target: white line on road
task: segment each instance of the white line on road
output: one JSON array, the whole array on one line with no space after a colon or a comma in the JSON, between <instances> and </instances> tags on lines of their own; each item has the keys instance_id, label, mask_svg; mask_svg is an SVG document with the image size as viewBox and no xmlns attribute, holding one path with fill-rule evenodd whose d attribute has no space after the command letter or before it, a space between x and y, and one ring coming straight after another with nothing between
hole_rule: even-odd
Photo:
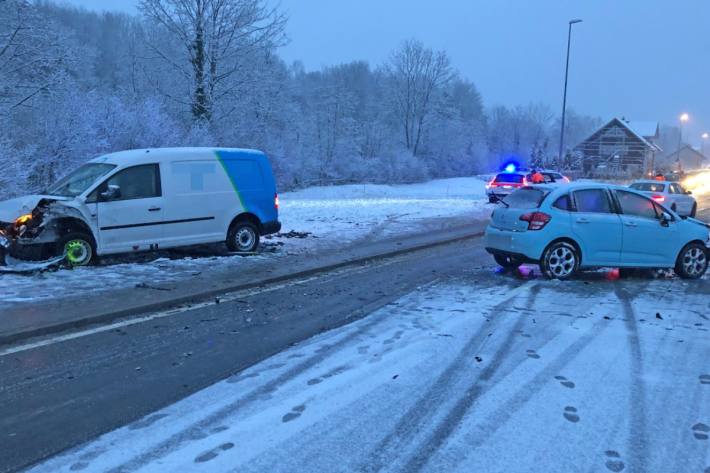
<instances>
[{"instance_id":1,"label":"white line on road","mask_svg":"<svg viewBox=\"0 0 710 473\"><path fill-rule=\"evenodd\" d=\"M19 353L96 334L172 316L216 305L216 300L212 299L210 301L159 311L146 316L137 317L93 328L43 339L38 341L0 350L0 357ZM218 297L219 303L226 303L294 286L300 285L329 276L333 279L337 277L363 272L372 269L369 265L365 267L358 266L350 268L346 268L335 271L248 290L244 290L226 294ZM388 266L397 262L401 259L395 257L387 262L377 262L377 267Z\"/></svg>"}]
</instances>

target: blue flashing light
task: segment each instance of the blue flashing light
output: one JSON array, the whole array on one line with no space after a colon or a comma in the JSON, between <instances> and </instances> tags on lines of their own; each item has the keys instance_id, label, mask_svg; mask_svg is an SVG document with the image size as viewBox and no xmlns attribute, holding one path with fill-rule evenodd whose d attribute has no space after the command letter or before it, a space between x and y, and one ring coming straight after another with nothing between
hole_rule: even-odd
<instances>
[{"instance_id":1,"label":"blue flashing light","mask_svg":"<svg viewBox=\"0 0 710 473\"><path fill-rule=\"evenodd\" d=\"M516 171L517 169L515 165L516 164L509 164L504 167L505 172L512 173Z\"/></svg>"}]
</instances>

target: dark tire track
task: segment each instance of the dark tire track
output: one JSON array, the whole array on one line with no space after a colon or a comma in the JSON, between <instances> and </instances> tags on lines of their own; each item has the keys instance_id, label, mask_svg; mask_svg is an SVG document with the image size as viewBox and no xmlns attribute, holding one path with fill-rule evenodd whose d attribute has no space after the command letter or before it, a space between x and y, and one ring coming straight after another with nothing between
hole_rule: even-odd
<instances>
[{"instance_id":1,"label":"dark tire track","mask_svg":"<svg viewBox=\"0 0 710 473\"><path fill-rule=\"evenodd\" d=\"M630 417L630 429L627 449L628 455L627 461L632 471L647 472L647 465L649 436L647 431L646 396L645 384L643 378L643 356L635 311L632 303L636 296L627 291L624 287L615 284L614 291L624 310L624 320L627 331L627 339L630 351L631 372L629 377L633 380L630 384L630 403L629 407ZM637 290L637 294L643 291L647 285Z\"/></svg>"}]
</instances>

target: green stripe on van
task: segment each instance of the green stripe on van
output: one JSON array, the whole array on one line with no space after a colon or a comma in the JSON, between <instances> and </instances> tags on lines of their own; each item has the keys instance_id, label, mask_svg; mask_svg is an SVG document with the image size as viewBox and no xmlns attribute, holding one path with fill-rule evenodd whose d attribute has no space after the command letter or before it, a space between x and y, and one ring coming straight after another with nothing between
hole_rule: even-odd
<instances>
[{"instance_id":1,"label":"green stripe on van","mask_svg":"<svg viewBox=\"0 0 710 473\"><path fill-rule=\"evenodd\" d=\"M235 178L225 162L224 158L219 151L216 151L215 154L225 173L228 177L233 188L239 199L241 206L246 213L248 210L244 200L237 186Z\"/></svg>"}]
</instances>

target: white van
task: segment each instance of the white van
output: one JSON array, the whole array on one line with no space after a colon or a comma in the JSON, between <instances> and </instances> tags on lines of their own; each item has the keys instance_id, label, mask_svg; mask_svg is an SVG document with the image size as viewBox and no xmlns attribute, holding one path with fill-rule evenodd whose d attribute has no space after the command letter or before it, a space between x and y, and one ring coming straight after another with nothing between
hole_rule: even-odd
<instances>
[{"instance_id":1,"label":"white van","mask_svg":"<svg viewBox=\"0 0 710 473\"><path fill-rule=\"evenodd\" d=\"M43 257L65 253L68 263L78 266L89 264L95 256L176 247L225 241L231 251L252 252L258 248L259 236L279 232L281 225L278 219L278 197L270 164L264 153L255 150L199 148L173 148L124 151L95 158L52 185L43 195L21 197L0 203L0 236L0 240L11 254L17 254L20 258L41 253Z\"/></svg>"}]
</instances>

